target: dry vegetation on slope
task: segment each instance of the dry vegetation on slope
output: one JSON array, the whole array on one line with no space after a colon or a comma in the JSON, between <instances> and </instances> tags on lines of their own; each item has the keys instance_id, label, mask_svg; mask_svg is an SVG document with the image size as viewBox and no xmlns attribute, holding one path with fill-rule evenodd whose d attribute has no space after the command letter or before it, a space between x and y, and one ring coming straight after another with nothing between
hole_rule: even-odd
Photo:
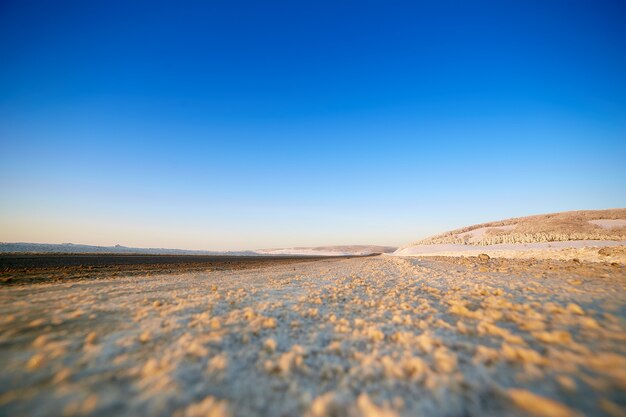
<instances>
[{"instance_id":1,"label":"dry vegetation on slope","mask_svg":"<svg viewBox=\"0 0 626 417\"><path fill-rule=\"evenodd\" d=\"M589 222L596 220L626 220L626 209L611 209L609 210L594 210L574 211L515 218L475 225L451 231L415 242L411 245L450 244L486 245L501 244L532 243L580 240L626 240L626 226L608 228ZM480 236L476 238L476 231L481 231Z\"/></svg>"}]
</instances>

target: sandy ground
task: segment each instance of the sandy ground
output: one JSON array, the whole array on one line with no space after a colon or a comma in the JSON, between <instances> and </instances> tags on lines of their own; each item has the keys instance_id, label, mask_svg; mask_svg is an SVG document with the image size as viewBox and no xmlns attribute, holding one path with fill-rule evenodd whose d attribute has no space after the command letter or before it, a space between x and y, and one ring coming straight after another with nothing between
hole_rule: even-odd
<instances>
[{"instance_id":1,"label":"sandy ground","mask_svg":"<svg viewBox=\"0 0 626 417\"><path fill-rule=\"evenodd\" d=\"M619 264L554 261L463 258L401 258L382 256L369 258L335 259L250 270L233 270L43 283L0 287L0 415L23 416L95 415L100 416L366 416L623 416L626 411L626 267Z\"/></svg>"},{"instance_id":2,"label":"sandy ground","mask_svg":"<svg viewBox=\"0 0 626 417\"><path fill-rule=\"evenodd\" d=\"M415 256L419 257L436 256L449 256L453 257L468 256L476 256L483 253L491 257L529 259L549 259L568 260L577 259L592 262L616 262L626 264L626 241L607 241L580 240L574 241L545 242L521 244L502 244L484 245L440 244L416 245L397 250L393 255L402 257Z\"/></svg>"}]
</instances>

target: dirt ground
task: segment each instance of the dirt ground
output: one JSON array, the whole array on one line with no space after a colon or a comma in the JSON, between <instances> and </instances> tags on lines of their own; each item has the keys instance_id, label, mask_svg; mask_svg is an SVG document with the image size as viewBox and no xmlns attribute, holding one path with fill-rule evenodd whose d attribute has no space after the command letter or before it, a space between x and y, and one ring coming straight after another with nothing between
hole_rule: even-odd
<instances>
[{"instance_id":1,"label":"dirt ground","mask_svg":"<svg viewBox=\"0 0 626 417\"><path fill-rule=\"evenodd\" d=\"M0 285L16 285L47 282L55 282L88 280L121 276L178 273L199 271L256 269L281 264L291 264L314 261L329 258L322 256L244 256L222 255L155 255L133 254L0 254Z\"/></svg>"},{"instance_id":2,"label":"dirt ground","mask_svg":"<svg viewBox=\"0 0 626 417\"><path fill-rule=\"evenodd\" d=\"M567 261L460 258L400 258L382 256L366 258L330 259L294 264L280 264L254 269L195 271L185 273L88 278L0 286L0 415L13 416L244 416L525 416L623 416L626 412L626 266L619 264Z\"/></svg>"}]
</instances>

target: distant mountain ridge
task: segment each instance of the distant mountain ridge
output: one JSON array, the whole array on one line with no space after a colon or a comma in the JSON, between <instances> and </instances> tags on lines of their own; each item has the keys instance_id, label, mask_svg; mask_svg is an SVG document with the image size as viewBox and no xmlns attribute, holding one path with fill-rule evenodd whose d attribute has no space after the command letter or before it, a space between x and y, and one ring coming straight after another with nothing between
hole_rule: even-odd
<instances>
[{"instance_id":1,"label":"distant mountain ridge","mask_svg":"<svg viewBox=\"0 0 626 417\"><path fill-rule=\"evenodd\" d=\"M243 256L287 256L291 255L298 256L360 256L381 253L390 253L396 250L396 247L368 245L353 245L333 246L303 247L238 251L214 251L156 248L136 248L119 245L111 246L100 246L68 243L56 244L18 242L14 243L6 242L0 242L0 253L39 253L62 254L129 254L163 255L220 255Z\"/></svg>"},{"instance_id":2,"label":"distant mountain ridge","mask_svg":"<svg viewBox=\"0 0 626 417\"><path fill-rule=\"evenodd\" d=\"M394 251L393 256L413 256L417 257L438 256L460 257L485 255L489 257L503 258L569 260L622 264L626 263L626 209L585 210L562 212L514 218L473 225L429 237Z\"/></svg>"},{"instance_id":3,"label":"distant mountain ridge","mask_svg":"<svg viewBox=\"0 0 626 417\"><path fill-rule=\"evenodd\" d=\"M135 248L118 245L112 246L100 246L68 243L58 244L34 243L26 243L22 242L12 243L2 242L0 245L0 253L77 253L100 254L125 254L176 255L225 255L254 256L259 254L253 251L209 251L159 248Z\"/></svg>"}]
</instances>

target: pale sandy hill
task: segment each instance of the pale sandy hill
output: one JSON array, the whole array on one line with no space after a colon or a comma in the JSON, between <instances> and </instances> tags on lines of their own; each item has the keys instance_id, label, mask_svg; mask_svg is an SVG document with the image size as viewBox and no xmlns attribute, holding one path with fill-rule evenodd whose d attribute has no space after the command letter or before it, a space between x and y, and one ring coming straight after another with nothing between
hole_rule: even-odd
<instances>
[{"instance_id":1,"label":"pale sandy hill","mask_svg":"<svg viewBox=\"0 0 626 417\"><path fill-rule=\"evenodd\" d=\"M410 245L451 244L482 245L530 243L587 240L606 240L617 241L626 240L626 208L620 209L572 211L508 219L470 226L454 230L418 241Z\"/></svg>"},{"instance_id":2,"label":"pale sandy hill","mask_svg":"<svg viewBox=\"0 0 626 417\"><path fill-rule=\"evenodd\" d=\"M614 250L607 256L607 251L601 252L602 247L626 247L626 209L598 210L574 211L515 218L475 225L451 231L424 239L399 249L393 255L408 256L475 256L481 253L494 257L569 259L577 258L584 261L626 262L626 252L622 250Z\"/></svg>"}]
</instances>

